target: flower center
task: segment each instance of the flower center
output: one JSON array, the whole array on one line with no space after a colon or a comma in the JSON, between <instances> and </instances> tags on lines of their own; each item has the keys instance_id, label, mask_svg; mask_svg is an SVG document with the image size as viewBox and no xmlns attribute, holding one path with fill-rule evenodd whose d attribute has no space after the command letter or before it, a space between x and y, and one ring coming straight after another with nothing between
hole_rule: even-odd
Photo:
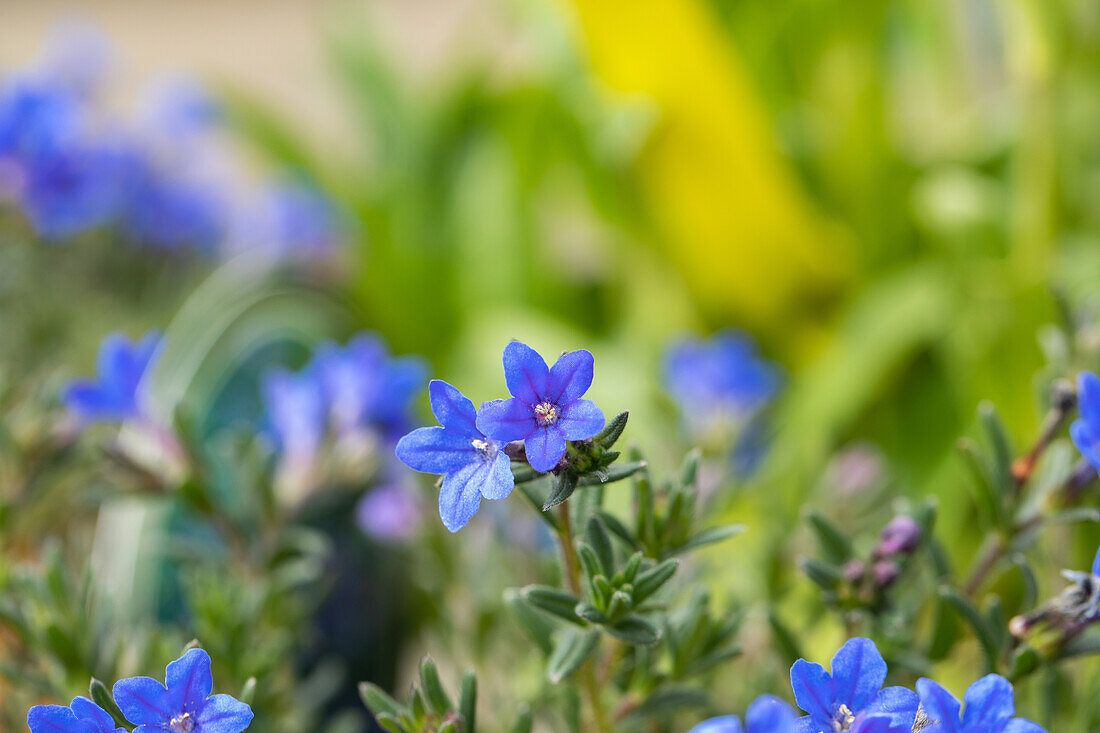
<instances>
[{"instance_id":1,"label":"flower center","mask_svg":"<svg viewBox=\"0 0 1100 733\"><path fill-rule=\"evenodd\" d=\"M493 449L493 445L488 441L480 439L475 439L471 441L471 445L485 457L489 456Z\"/></svg>"},{"instance_id":2,"label":"flower center","mask_svg":"<svg viewBox=\"0 0 1100 733\"><path fill-rule=\"evenodd\" d=\"M542 402L534 407L534 411L538 424L543 427L552 425L558 420L559 414L558 408L554 405L548 402Z\"/></svg>"},{"instance_id":3,"label":"flower center","mask_svg":"<svg viewBox=\"0 0 1100 733\"><path fill-rule=\"evenodd\" d=\"M172 733L188 733L194 729L194 723L189 713L185 712L180 715L172 718L169 722L169 730Z\"/></svg>"},{"instance_id":4,"label":"flower center","mask_svg":"<svg viewBox=\"0 0 1100 733\"><path fill-rule=\"evenodd\" d=\"M834 715L833 728L836 733L841 733L849 730L855 718L852 712L845 704L841 704Z\"/></svg>"}]
</instances>

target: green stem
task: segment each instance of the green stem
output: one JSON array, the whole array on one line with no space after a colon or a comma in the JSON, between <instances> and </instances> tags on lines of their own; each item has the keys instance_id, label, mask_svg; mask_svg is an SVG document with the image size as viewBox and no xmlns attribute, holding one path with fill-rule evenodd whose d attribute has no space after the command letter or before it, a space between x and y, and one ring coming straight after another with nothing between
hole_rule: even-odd
<instances>
[{"instance_id":1,"label":"green stem","mask_svg":"<svg viewBox=\"0 0 1100 733\"><path fill-rule=\"evenodd\" d=\"M562 553L563 574L570 589L577 597L581 597L580 568L579 560L574 546L571 519L567 501L558 506L559 519L558 537ZM610 733L612 728L604 707L599 684L594 671L595 665L594 660L588 660L577 673L579 685L590 706L593 723L593 730L603 733Z\"/></svg>"}]
</instances>

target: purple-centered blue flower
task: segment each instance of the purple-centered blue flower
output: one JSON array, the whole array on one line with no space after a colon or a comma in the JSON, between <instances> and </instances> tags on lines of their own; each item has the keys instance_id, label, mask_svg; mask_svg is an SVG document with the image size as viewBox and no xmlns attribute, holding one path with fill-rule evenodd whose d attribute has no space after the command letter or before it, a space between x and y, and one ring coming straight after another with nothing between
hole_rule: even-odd
<instances>
[{"instance_id":1,"label":"purple-centered blue flower","mask_svg":"<svg viewBox=\"0 0 1100 733\"><path fill-rule=\"evenodd\" d=\"M492 439L503 441L524 440L528 462L537 471L545 472L554 469L566 452L566 441L591 438L604 427L605 416L594 402L582 398L592 384L594 360L590 351L582 350L564 353L549 370L541 356L527 345L513 341L505 348L503 358L507 386L513 398L483 403L477 418L477 428Z\"/></svg>"},{"instance_id":2,"label":"purple-centered blue flower","mask_svg":"<svg viewBox=\"0 0 1100 733\"><path fill-rule=\"evenodd\" d=\"M1094 467L1100 470L1100 377L1093 373L1085 371L1078 376L1078 402L1080 418L1072 423L1070 430L1071 437L1075 445L1084 458Z\"/></svg>"},{"instance_id":3,"label":"purple-centered blue flower","mask_svg":"<svg viewBox=\"0 0 1100 733\"><path fill-rule=\"evenodd\" d=\"M166 685L148 677L137 677L120 680L114 685L113 693L118 706L129 721L137 725L134 733L240 733L249 727L254 715L249 706L225 694L212 695L213 686L210 657L203 649L189 649L180 659L169 664L166 669Z\"/></svg>"},{"instance_id":4,"label":"purple-centered blue flower","mask_svg":"<svg viewBox=\"0 0 1100 733\"><path fill-rule=\"evenodd\" d=\"M31 733L125 733L125 729L116 726L111 716L87 697L75 697L69 707L57 705L43 705L32 707L27 714L27 723Z\"/></svg>"},{"instance_id":5,"label":"purple-centered blue flower","mask_svg":"<svg viewBox=\"0 0 1100 733\"><path fill-rule=\"evenodd\" d=\"M746 711L744 728L737 715L726 715L704 721L691 729L690 733L796 733L798 716L791 706L782 700L772 695L762 695L750 704Z\"/></svg>"},{"instance_id":6,"label":"purple-centered blue flower","mask_svg":"<svg viewBox=\"0 0 1100 733\"><path fill-rule=\"evenodd\" d=\"M76 380L70 383L63 392L63 403L86 422L103 421L121 421L142 416L144 412L143 380L158 352L163 338L158 331L150 331L139 341L133 343L120 333L109 334L101 343L97 360L97 376L93 379Z\"/></svg>"},{"instance_id":7,"label":"purple-centered blue flower","mask_svg":"<svg viewBox=\"0 0 1100 733\"><path fill-rule=\"evenodd\" d=\"M429 385L430 408L442 427L419 428L400 438L395 451L398 458L414 470L443 475L438 508L444 525L450 532L457 532L477 513L482 497L492 500L508 497L515 485L508 456L500 450L499 443L477 428L478 415L471 401L451 385L440 380L432 380Z\"/></svg>"},{"instance_id":8,"label":"purple-centered blue flower","mask_svg":"<svg viewBox=\"0 0 1100 733\"><path fill-rule=\"evenodd\" d=\"M929 679L922 678L917 681L916 687L924 715L928 718L929 724L922 728L922 733L1045 733L1044 729L1032 721L1014 717L1015 711L1013 688L1008 680L996 674L990 674L978 680L969 686L964 695L965 709L961 709L960 702L941 685Z\"/></svg>"},{"instance_id":9,"label":"purple-centered blue flower","mask_svg":"<svg viewBox=\"0 0 1100 733\"><path fill-rule=\"evenodd\" d=\"M666 355L664 367L666 387L677 402L685 416L692 420L717 414L735 417L750 416L775 396L780 384L780 373L776 367L759 356L755 343L748 335L734 330L718 332L709 340L684 339L672 345Z\"/></svg>"},{"instance_id":10,"label":"purple-centered blue flower","mask_svg":"<svg viewBox=\"0 0 1100 733\"><path fill-rule=\"evenodd\" d=\"M852 638L833 656L830 673L820 665L800 659L792 666L790 676L796 702L808 715L800 720L799 733L835 733L839 731L859 730L862 719L881 716L890 722L912 725L917 713L918 701L916 694L900 686L881 689L887 673L886 663L872 641L865 638Z\"/></svg>"}]
</instances>

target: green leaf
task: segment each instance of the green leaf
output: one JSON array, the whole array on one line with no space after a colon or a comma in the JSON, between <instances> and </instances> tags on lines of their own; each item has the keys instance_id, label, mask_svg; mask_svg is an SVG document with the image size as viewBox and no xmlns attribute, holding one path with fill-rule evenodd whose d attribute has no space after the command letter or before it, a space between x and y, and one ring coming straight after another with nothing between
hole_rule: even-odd
<instances>
[{"instance_id":1,"label":"green leaf","mask_svg":"<svg viewBox=\"0 0 1100 733\"><path fill-rule=\"evenodd\" d=\"M656 720L664 720L690 709L699 708L708 705L708 699L705 693L699 690L688 688L663 687L654 693L640 705L632 710L620 723L621 729L633 731L645 730L648 722Z\"/></svg>"},{"instance_id":2,"label":"green leaf","mask_svg":"<svg viewBox=\"0 0 1100 733\"><path fill-rule=\"evenodd\" d=\"M1004 424L992 403L984 402L978 408L979 418L985 430L990 443L992 454L992 476L995 486L1003 496L1008 496L1015 490L1012 470L1013 454Z\"/></svg>"},{"instance_id":3,"label":"green leaf","mask_svg":"<svg viewBox=\"0 0 1100 733\"><path fill-rule=\"evenodd\" d=\"M852 548L849 539L831 522L823 515L814 509L810 508L805 511L806 519L816 534L822 550L829 562L840 565L852 557Z\"/></svg>"},{"instance_id":4,"label":"green leaf","mask_svg":"<svg viewBox=\"0 0 1100 733\"><path fill-rule=\"evenodd\" d=\"M628 411L623 411L614 417L591 441L605 448L610 448L619 438L622 434L627 424L629 413Z\"/></svg>"},{"instance_id":5,"label":"green leaf","mask_svg":"<svg viewBox=\"0 0 1100 733\"><path fill-rule=\"evenodd\" d=\"M586 474L579 479L579 485L585 486L590 485L597 485L613 483L628 478L646 467L647 464L643 461L635 461L623 463L615 463L605 472L601 475L592 473Z\"/></svg>"},{"instance_id":6,"label":"green leaf","mask_svg":"<svg viewBox=\"0 0 1100 733\"><path fill-rule=\"evenodd\" d=\"M517 485L531 481L540 478L543 474L533 469L529 464L514 462L511 466L515 484Z\"/></svg>"},{"instance_id":7,"label":"green leaf","mask_svg":"<svg viewBox=\"0 0 1100 733\"><path fill-rule=\"evenodd\" d=\"M696 550L708 545L717 543L733 537L747 530L746 526L742 524L729 524L705 529L697 533L685 543L674 550L672 554L682 554Z\"/></svg>"},{"instance_id":8,"label":"green leaf","mask_svg":"<svg viewBox=\"0 0 1100 733\"><path fill-rule=\"evenodd\" d=\"M607 623L608 617L594 605L588 602L583 602L578 604L575 610L576 614L581 617L592 623L601 624Z\"/></svg>"},{"instance_id":9,"label":"green leaf","mask_svg":"<svg viewBox=\"0 0 1100 733\"><path fill-rule=\"evenodd\" d=\"M997 480L991 474L991 470L975 443L971 439L961 438L957 443L957 448L974 478L979 503L983 506L990 522L994 527L1005 528L1007 524L1007 514L1004 504L1004 498L997 488Z\"/></svg>"},{"instance_id":10,"label":"green leaf","mask_svg":"<svg viewBox=\"0 0 1100 733\"><path fill-rule=\"evenodd\" d=\"M1039 655L1035 649L1029 646L1023 646L1015 651L1012 660L1008 677L1009 680L1014 683L1022 679L1030 674L1041 666L1042 661Z\"/></svg>"},{"instance_id":11,"label":"green leaf","mask_svg":"<svg viewBox=\"0 0 1100 733\"><path fill-rule=\"evenodd\" d=\"M419 672L422 690L424 691L429 708L432 712L441 715L453 709L453 704L443 686L434 660L426 656L421 661Z\"/></svg>"},{"instance_id":12,"label":"green leaf","mask_svg":"<svg viewBox=\"0 0 1100 733\"><path fill-rule=\"evenodd\" d=\"M368 682L360 682L359 687L359 692L362 702L376 717L384 714L399 717L406 712L403 706L378 686Z\"/></svg>"},{"instance_id":13,"label":"green leaf","mask_svg":"<svg viewBox=\"0 0 1100 733\"><path fill-rule=\"evenodd\" d=\"M545 586L531 585L522 589L523 598L530 604L536 608L578 625L584 625L583 621L576 615L575 609L580 600L574 595L563 590Z\"/></svg>"},{"instance_id":14,"label":"green leaf","mask_svg":"<svg viewBox=\"0 0 1100 733\"><path fill-rule=\"evenodd\" d=\"M656 644L660 637L658 629L652 624L639 616L630 616L612 625L603 627L608 633L625 642L636 645L649 646Z\"/></svg>"},{"instance_id":15,"label":"green leaf","mask_svg":"<svg viewBox=\"0 0 1100 733\"><path fill-rule=\"evenodd\" d=\"M683 488L694 487L696 482L698 469L702 458L702 451L698 448L693 448L686 456L681 467L680 474L680 486Z\"/></svg>"},{"instance_id":16,"label":"green leaf","mask_svg":"<svg viewBox=\"0 0 1100 733\"><path fill-rule=\"evenodd\" d=\"M810 580L825 590L835 590L840 583L843 577L841 568L831 564L823 562L814 558L805 557L800 559L799 564L801 568Z\"/></svg>"},{"instance_id":17,"label":"green leaf","mask_svg":"<svg viewBox=\"0 0 1100 733\"><path fill-rule=\"evenodd\" d=\"M504 600L516 621L532 641L541 649L544 654L549 655L553 647L552 636L553 632L557 630L558 625L547 618L545 614L537 610L524 599L522 592L515 589L507 589L504 593Z\"/></svg>"},{"instance_id":18,"label":"green leaf","mask_svg":"<svg viewBox=\"0 0 1100 733\"><path fill-rule=\"evenodd\" d=\"M375 718L377 723L391 733L409 733L409 731L397 716L386 713L376 713Z\"/></svg>"},{"instance_id":19,"label":"green leaf","mask_svg":"<svg viewBox=\"0 0 1100 733\"><path fill-rule=\"evenodd\" d=\"M257 679L254 677L249 677L246 681L238 697L239 701L250 705L254 698L257 687Z\"/></svg>"},{"instance_id":20,"label":"green leaf","mask_svg":"<svg viewBox=\"0 0 1100 733\"><path fill-rule=\"evenodd\" d=\"M589 544L579 539L576 543L577 553L586 577L590 580L601 573L601 566L595 552Z\"/></svg>"},{"instance_id":21,"label":"green leaf","mask_svg":"<svg viewBox=\"0 0 1100 733\"><path fill-rule=\"evenodd\" d=\"M474 671L467 671L462 678L459 705L459 712L464 720L466 733L473 733L476 728L477 679Z\"/></svg>"},{"instance_id":22,"label":"green leaf","mask_svg":"<svg viewBox=\"0 0 1100 733\"><path fill-rule=\"evenodd\" d=\"M986 618L975 605L948 586L944 586L939 589L939 595L958 612L960 616L973 630L983 650L985 657L987 672L995 669L1000 650L997 641L997 635L990 627Z\"/></svg>"},{"instance_id":23,"label":"green leaf","mask_svg":"<svg viewBox=\"0 0 1100 733\"><path fill-rule=\"evenodd\" d=\"M521 710L511 728L509 733L532 733L533 727L533 719L531 711L528 709Z\"/></svg>"},{"instance_id":24,"label":"green leaf","mask_svg":"<svg viewBox=\"0 0 1100 733\"><path fill-rule=\"evenodd\" d=\"M114 721L116 726L123 727L129 729L129 723L114 700L112 694L102 682L92 677L89 688L89 696L96 704L110 715Z\"/></svg>"},{"instance_id":25,"label":"green leaf","mask_svg":"<svg viewBox=\"0 0 1100 733\"><path fill-rule=\"evenodd\" d=\"M598 646L600 636L598 631L569 628L564 628L556 634L554 648L548 661L547 672L548 678L552 683L557 684L574 673L587 659Z\"/></svg>"},{"instance_id":26,"label":"green leaf","mask_svg":"<svg viewBox=\"0 0 1100 733\"><path fill-rule=\"evenodd\" d=\"M598 515L604 523L609 531L633 549L638 550L642 550L642 545L634 535L618 518L606 511L599 511Z\"/></svg>"},{"instance_id":27,"label":"green leaf","mask_svg":"<svg viewBox=\"0 0 1100 733\"><path fill-rule=\"evenodd\" d=\"M610 577L615 574L614 552L608 532L602 521L596 516L591 516L588 521L586 529L586 540L594 551L604 575Z\"/></svg>"},{"instance_id":28,"label":"green leaf","mask_svg":"<svg viewBox=\"0 0 1100 733\"><path fill-rule=\"evenodd\" d=\"M554 483L550 494L542 506L542 511L544 512L564 502L570 498L576 489L578 484L578 480L577 476L568 472L559 475Z\"/></svg>"},{"instance_id":29,"label":"green leaf","mask_svg":"<svg viewBox=\"0 0 1100 733\"><path fill-rule=\"evenodd\" d=\"M635 606L641 604L644 600L652 595L674 575L679 567L680 561L676 559L668 559L650 569L639 574L634 584L633 597Z\"/></svg>"}]
</instances>

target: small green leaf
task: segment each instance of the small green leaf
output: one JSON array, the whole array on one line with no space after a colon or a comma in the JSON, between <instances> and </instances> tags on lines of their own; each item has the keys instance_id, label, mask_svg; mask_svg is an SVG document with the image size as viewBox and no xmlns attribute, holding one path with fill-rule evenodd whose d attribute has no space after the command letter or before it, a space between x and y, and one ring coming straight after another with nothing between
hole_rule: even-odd
<instances>
[{"instance_id":1,"label":"small green leaf","mask_svg":"<svg viewBox=\"0 0 1100 733\"><path fill-rule=\"evenodd\" d=\"M473 671L467 671L464 675L462 679L460 691L459 712L465 722L467 733L472 733L476 727L477 678Z\"/></svg>"},{"instance_id":2,"label":"small green leaf","mask_svg":"<svg viewBox=\"0 0 1100 733\"><path fill-rule=\"evenodd\" d=\"M812 558L800 558L799 565L808 578L824 590L835 590L842 580L843 575L840 567Z\"/></svg>"},{"instance_id":3,"label":"small green leaf","mask_svg":"<svg viewBox=\"0 0 1100 733\"><path fill-rule=\"evenodd\" d=\"M579 479L579 485L583 486L613 483L628 478L646 467L647 464L643 461L635 461L637 462L618 463L614 464L605 471L602 475L589 473Z\"/></svg>"},{"instance_id":4,"label":"small green leaf","mask_svg":"<svg viewBox=\"0 0 1100 733\"><path fill-rule=\"evenodd\" d=\"M530 709L524 709L519 712L516 720L510 729L510 733L532 733L533 727L533 718Z\"/></svg>"},{"instance_id":5,"label":"small green leaf","mask_svg":"<svg viewBox=\"0 0 1100 733\"><path fill-rule=\"evenodd\" d=\"M693 448L686 456L681 467L680 478L680 486L684 488L694 487L697 477L698 470L702 457L702 451L698 448Z\"/></svg>"},{"instance_id":6,"label":"small green leaf","mask_svg":"<svg viewBox=\"0 0 1100 733\"><path fill-rule=\"evenodd\" d=\"M577 553L586 577L590 580L601 572L600 562L591 546L582 540L577 540L576 545Z\"/></svg>"},{"instance_id":7,"label":"small green leaf","mask_svg":"<svg viewBox=\"0 0 1100 733\"><path fill-rule=\"evenodd\" d=\"M547 670L548 679L555 685L574 673L586 660L597 647L599 642L599 632L595 630L585 630L569 628L564 628L556 635L554 648L549 660Z\"/></svg>"},{"instance_id":8,"label":"small green leaf","mask_svg":"<svg viewBox=\"0 0 1100 733\"><path fill-rule=\"evenodd\" d=\"M605 448L610 448L621 436L627 424L629 415L629 411L623 411L614 417L596 436L592 438L593 442Z\"/></svg>"},{"instance_id":9,"label":"small green leaf","mask_svg":"<svg viewBox=\"0 0 1100 733\"><path fill-rule=\"evenodd\" d=\"M443 686L434 660L426 656L421 661L419 672L422 690L425 694L429 708L432 712L441 715L453 709L453 704Z\"/></svg>"},{"instance_id":10,"label":"small green leaf","mask_svg":"<svg viewBox=\"0 0 1100 733\"><path fill-rule=\"evenodd\" d=\"M974 632L985 655L987 671L995 669L1000 650L997 641L997 634L990 628L987 620L975 605L948 586L939 588L939 595L958 612L962 619L968 623Z\"/></svg>"},{"instance_id":11,"label":"small green leaf","mask_svg":"<svg viewBox=\"0 0 1100 733\"><path fill-rule=\"evenodd\" d=\"M678 569L680 562L676 559L668 559L650 569L639 574L634 584L633 597L635 605L641 604L646 598L652 595L672 577Z\"/></svg>"},{"instance_id":12,"label":"small green leaf","mask_svg":"<svg viewBox=\"0 0 1100 733\"><path fill-rule=\"evenodd\" d=\"M391 733L409 733L409 731L402 723L398 717L387 713L375 713L375 719L377 723Z\"/></svg>"},{"instance_id":13,"label":"small green leaf","mask_svg":"<svg viewBox=\"0 0 1100 733\"><path fill-rule=\"evenodd\" d=\"M572 473L566 472L558 476L548 497L542 507L542 511L544 512L564 502L570 498L576 489L578 484L578 477Z\"/></svg>"},{"instance_id":14,"label":"small green leaf","mask_svg":"<svg viewBox=\"0 0 1100 733\"><path fill-rule=\"evenodd\" d=\"M630 530L615 516L605 511L601 511L597 514L603 521L609 531L633 549L638 550L642 550L642 545Z\"/></svg>"},{"instance_id":15,"label":"small green leaf","mask_svg":"<svg viewBox=\"0 0 1100 733\"><path fill-rule=\"evenodd\" d=\"M575 608L581 600L572 594L562 590L546 586L530 585L521 590L524 599L536 608L578 625L584 625L583 621L576 615Z\"/></svg>"},{"instance_id":16,"label":"small green leaf","mask_svg":"<svg viewBox=\"0 0 1100 733\"><path fill-rule=\"evenodd\" d=\"M586 540L593 549L601 567L604 575L609 577L615 574L614 552L609 535L602 521L596 515L589 518L586 530Z\"/></svg>"},{"instance_id":17,"label":"small green leaf","mask_svg":"<svg viewBox=\"0 0 1100 733\"><path fill-rule=\"evenodd\" d=\"M581 617L592 623L601 624L607 623L608 619L606 615L602 612L594 605L588 602L583 602L578 604L575 610L576 614Z\"/></svg>"},{"instance_id":18,"label":"small green leaf","mask_svg":"<svg viewBox=\"0 0 1100 733\"><path fill-rule=\"evenodd\" d=\"M805 513L806 519L816 534L822 550L829 562L840 565L849 559L853 555L850 541L836 526L823 515L814 509L807 509Z\"/></svg>"},{"instance_id":19,"label":"small green leaf","mask_svg":"<svg viewBox=\"0 0 1100 733\"><path fill-rule=\"evenodd\" d=\"M549 655L553 647L552 634L558 627L556 623L547 618L545 614L537 610L524 599L522 592L515 589L509 589L504 592L504 600L516 621L532 641L542 650L544 654Z\"/></svg>"},{"instance_id":20,"label":"small green leaf","mask_svg":"<svg viewBox=\"0 0 1100 733\"><path fill-rule=\"evenodd\" d=\"M630 616L612 625L603 627L608 633L625 642L637 645L650 646L657 643L660 638L660 634L657 628L652 624L639 616Z\"/></svg>"},{"instance_id":21,"label":"small green leaf","mask_svg":"<svg viewBox=\"0 0 1100 733\"><path fill-rule=\"evenodd\" d=\"M707 528L697 533L685 543L674 550L674 554L682 554L696 550L700 548L726 540L746 531L747 527L742 524L733 524Z\"/></svg>"},{"instance_id":22,"label":"small green leaf","mask_svg":"<svg viewBox=\"0 0 1100 733\"><path fill-rule=\"evenodd\" d=\"M115 702L111 693L103 683L97 679L92 678L89 688L89 696L96 704L110 715L117 726L129 729L129 724L125 717Z\"/></svg>"},{"instance_id":23,"label":"small green leaf","mask_svg":"<svg viewBox=\"0 0 1100 733\"><path fill-rule=\"evenodd\" d=\"M359 692L362 702L376 717L384 714L399 717L406 712L403 706L378 686L368 682L362 682L359 686Z\"/></svg>"}]
</instances>

